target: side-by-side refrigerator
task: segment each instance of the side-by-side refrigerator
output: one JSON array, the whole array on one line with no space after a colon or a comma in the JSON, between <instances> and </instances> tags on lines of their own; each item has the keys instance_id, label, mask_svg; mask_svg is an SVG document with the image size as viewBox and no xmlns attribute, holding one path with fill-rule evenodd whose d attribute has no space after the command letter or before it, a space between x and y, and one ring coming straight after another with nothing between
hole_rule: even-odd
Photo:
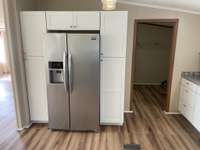
<instances>
[{"instance_id":1,"label":"side-by-side refrigerator","mask_svg":"<svg viewBox=\"0 0 200 150\"><path fill-rule=\"evenodd\" d=\"M45 49L46 63L47 85L48 104L49 118L49 128L52 129L64 130L81 131L98 131L100 122L100 79L100 55L99 57L100 49L100 40L99 33L48 33L46 36Z\"/></svg>"}]
</instances>

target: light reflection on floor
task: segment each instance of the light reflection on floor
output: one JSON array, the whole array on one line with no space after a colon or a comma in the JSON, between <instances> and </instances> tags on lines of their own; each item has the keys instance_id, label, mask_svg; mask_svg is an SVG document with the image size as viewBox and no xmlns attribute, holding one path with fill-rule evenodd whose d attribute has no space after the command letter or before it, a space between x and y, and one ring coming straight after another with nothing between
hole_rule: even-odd
<instances>
[{"instance_id":1,"label":"light reflection on floor","mask_svg":"<svg viewBox=\"0 0 200 150\"><path fill-rule=\"evenodd\" d=\"M10 75L3 75L5 76L0 76L0 120L2 120L4 118L11 118L11 117L15 116L14 102L13 98L11 82L11 78Z\"/></svg>"},{"instance_id":2,"label":"light reflection on floor","mask_svg":"<svg viewBox=\"0 0 200 150\"><path fill-rule=\"evenodd\" d=\"M11 77L8 75L7 75L5 76L0 77L0 101L6 101L6 97L9 96L11 91L8 89L12 88L8 86L11 86Z\"/></svg>"}]
</instances>

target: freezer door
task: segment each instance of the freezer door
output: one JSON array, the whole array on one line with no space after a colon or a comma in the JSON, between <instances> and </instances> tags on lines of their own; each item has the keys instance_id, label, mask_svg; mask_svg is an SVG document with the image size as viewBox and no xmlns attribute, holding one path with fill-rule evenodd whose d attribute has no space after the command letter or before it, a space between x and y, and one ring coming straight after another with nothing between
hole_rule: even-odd
<instances>
[{"instance_id":1,"label":"freezer door","mask_svg":"<svg viewBox=\"0 0 200 150\"><path fill-rule=\"evenodd\" d=\"M47 93L48 101L49 121L49 128L53 129L68 130L70 129L70 117L69 98L68 77L68 61L67 59L66 34L64 34L50 33L46 35L45 46L46 44L46 56L45 54L46 60L46 64L47 84ZM63 75L63 83L61 82L56 82L56 77L53 76L56 75L59 74L59 76ZM55 65L59 62L64 64L62 65ZM52 80L52 75L53 77L54 80ZM59 66L63 66L63 71L62 68L62 67Z\"/></svg>"},{"instance_id":2,"label":"freezer door","mask_svg":"<svg viewBox=\"0 0 200 150\"><path fill-rule=\"evenodd\" d=\"M69 76L70 98L70 118L71 120L70 125L71 130L78 131L95 131L99 129L99 120L100 90L100 72L99 49L99 34L81 34L76 33L72 34L68 34L67 37L68 44L69 68Z\"/></svg>"},{"instance_id":3,"label":"freezer door","mask_svg":"<svg viewBox=\"0 0 200 150\"><path fill-rule=\"evenodd\" d=\"M63 59L63 54L65 50L66 52L67 48L66 37L66 33L47 33L45 37L45 56L48 62L49 61L62 61Z\"/></svg>"}]
</instances>

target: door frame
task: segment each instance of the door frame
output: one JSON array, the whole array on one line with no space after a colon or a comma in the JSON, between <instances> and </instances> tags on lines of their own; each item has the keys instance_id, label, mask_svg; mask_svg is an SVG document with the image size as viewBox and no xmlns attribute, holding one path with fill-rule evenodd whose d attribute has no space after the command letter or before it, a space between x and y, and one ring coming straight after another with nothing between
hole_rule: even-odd
<instances>
[{"instance_id":1,"label":"door frame","mask_svg":"<svg viewBox=\"0 0 200 150\"><path fill-rule=\"evenodd\" d=\"M169 22L173 24L173 31L171 47L170 51L169 62L169 68L168 77L167 82L168 80L167 89L167 97L165 103L165 111L168 112L170 111L170 105L171 93L171 89L173 77L174 64L175 54L176 49L177 35L178 29L179 19L136 19L134 23L134 28L133 45L132 63L131 81L131 100L133 100L133 96L134 88L133 89L134 83L134 77L136 70L135 64L136 60L136 47L137 43L138 25L140 23L155 23L160 22L167 23Z\"/></svg>"},{"instance_id":2,"label":"door frame","mask_svg":"<svg viewBox=\"0 0 200 150\"><path fill-rule=\"evenodd\" d=\"M10 72L12 80L13 96L14 105L15 109L16 123L17 130L20 131L24 129L25 128L29 128L31 124L30 119L30 113L28 101L25 72L25 68L23 60L22 43L20 27L20 19L18 11L17 4L16 0L3 0L3 6L4 18L5 26L6 42L5 42L8 55L8 59L10 70ZM13 36L13 31L15 34L14 38Z\"/></svg>"}]
</instances>

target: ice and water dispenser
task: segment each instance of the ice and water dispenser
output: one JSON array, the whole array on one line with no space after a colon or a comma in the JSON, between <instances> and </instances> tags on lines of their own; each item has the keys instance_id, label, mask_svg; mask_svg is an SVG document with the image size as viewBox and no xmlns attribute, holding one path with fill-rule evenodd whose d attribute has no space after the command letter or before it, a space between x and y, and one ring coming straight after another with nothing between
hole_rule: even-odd
<instances>
[{"instance_id":1,"label":"ice and water dispenser","mask_svg":"<svg viewBox=\"0 0 200 150\"><path fill-rule=\"evenodd\" d=\"M55 84L64 83L64 75L63 66L63 62L48 62L48 67L49 77L49 81L51 84Z\"/></svg>"}]
</instances>

